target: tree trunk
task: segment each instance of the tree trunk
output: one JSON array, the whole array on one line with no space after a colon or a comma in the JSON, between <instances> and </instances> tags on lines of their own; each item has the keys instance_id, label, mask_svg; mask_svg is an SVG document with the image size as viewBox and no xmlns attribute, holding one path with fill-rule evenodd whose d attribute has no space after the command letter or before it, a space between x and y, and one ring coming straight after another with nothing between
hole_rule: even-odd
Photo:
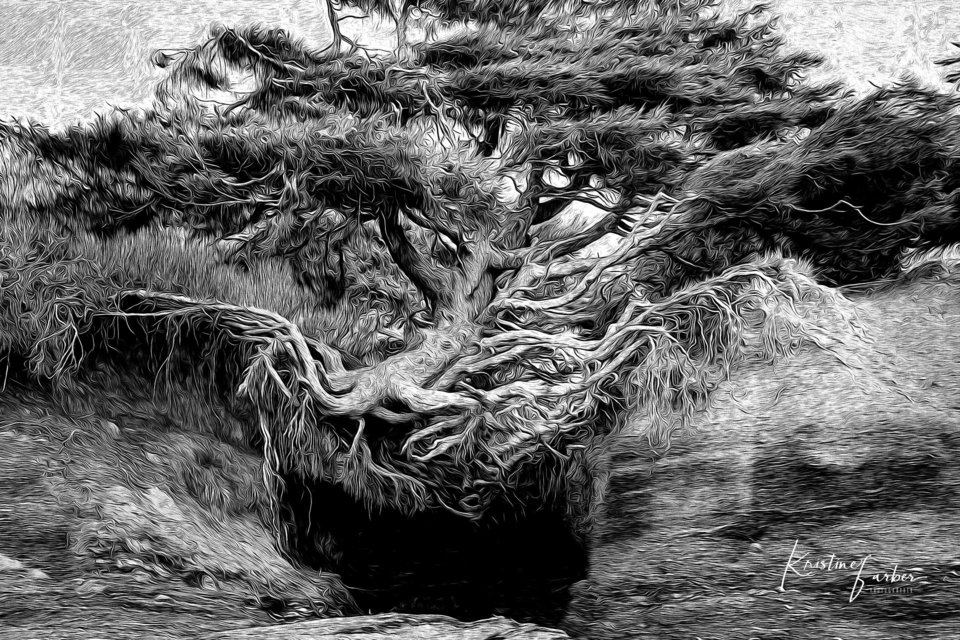
<instances>
[{"instance_id":1,"label":"tree trunk","mask_svg":"<svg viewBox=\"0 0 960 640\"><path fill-rule=\"evenodd\" d=\"M331 30L332 41L330 47L334 57L338 56L341 52L343 41L343 37L340 29L338 16L333 4L332 0L324 0L328 19Z\"/></svg>"},{"instance_id":2,"label":"tree trunk","mask_svg":"<svg viewBox=\"0 0 960 640\"><path fill-rule=\"evenodd\" d=\"M396 53L398 60L403 61L407 61L410 56L409 48L407 38L407 32L410 14L409 9L404 8L399 13L394 16L396 27L397 46Z\"/></svg>"}]
</instances>

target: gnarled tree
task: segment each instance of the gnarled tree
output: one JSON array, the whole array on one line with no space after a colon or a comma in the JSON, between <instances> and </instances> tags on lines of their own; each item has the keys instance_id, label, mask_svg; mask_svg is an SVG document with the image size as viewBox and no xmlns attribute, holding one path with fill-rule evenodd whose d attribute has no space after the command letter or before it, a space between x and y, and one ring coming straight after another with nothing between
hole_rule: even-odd
<instances>
[{"instance_id":1,"label":"gnarled tree","mask_svg":"<svg viewBox=\"0 0 960 640\"><path fill-rule=\"evenodd\" d=\"M957 241L958 124L955 98L907 83L855 101L833 85L807 86L801 76L817 59L783 52L768 16L759 10L724 19L711 1L551 3L552 11L536 17L525 3L416 5L464 28L417 46L413 58L371 59L338 50L310 52L277 31L218 29L208 43L164 60L172 67L154 111L121 114L90 128L62 133L7 131L39 157L55 155L74 170L75 185L42 210L65 225L111 236L156 221L215 237L218 254L237 268L269 260L292 265L305 294L347 326L373 311L380 343L358 333L307 330L272 310L142 286L119 287L88 316L156 319L158 327L203 329L243 361L234 386L255 411L268 472L337 484L372 509L444 508L476 516L498 501L538 504L563 501L580 515L588 498L591 450L638 411L657 416L649 441L660 448L741 358L772 358L818 338L816 317L825 309L842 312L827 284L875 280L896 271L906 253ZM208 106L189 93L198 86L229 90L232 72L251 71L257 85L228 105ZM584 202L592 216L574 231L556 222ZM750 352L743 336L753 330L763 336L764 352Z\"/></svg>"}]
</instances>

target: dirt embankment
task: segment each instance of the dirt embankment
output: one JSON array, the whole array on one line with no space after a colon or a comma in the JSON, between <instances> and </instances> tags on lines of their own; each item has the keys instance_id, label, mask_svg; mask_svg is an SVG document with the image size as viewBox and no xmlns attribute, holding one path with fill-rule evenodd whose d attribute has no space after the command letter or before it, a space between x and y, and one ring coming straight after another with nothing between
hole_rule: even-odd
<instances>
[{"instance_id":1,"label":"dirt embankment","mask_svg":"<svg viewBox=\"0 0 960 640\"><path fill-rule=\"evenodd\" d=\"M246 418L224 403L208 385L182 369L189 356L151 374L154 354L135 352L118 354L84 370L68 389L43 388L16 375L17 363L0 363L4 387L0 399L0 549L0 638L93 638L274 637L559 638L566 634L502 618L482 619L516 599L536 610L540 600L507 583L537 584L537 574L496 560L507 541L462 519L434 519L432 530L398 520L360 518L357 506L328 503L318 494L310 512L314 526L336 535L329 549L316 549L312 565L277 541L275 515L256 442L247 442ZM339 618L362 610L415 610L424 615L392 615ZM337 564L350 571L348 584L337 574L320 568ZM477 621L465 622L428 612L445 610ZM525 560L522 551L506 558ZM546 530L563 533L559 525Z\"/></svg>"},{"instance_id":2,"label":"dirt embankment","mask_svg":"<svg viewBox=\"0 0 960 640\"><path fill-rule=\"evenodd\" d=\"M644 458L640 434L627 435L611 453L611 479L591 554L590 578L578 584L564 627L590 638L797 638L960 637L960 464L960 301L958 272L943 273L936 268L873 293L848 295L863 333L858 339L838 324L832 333L847 340L826 350L812 348L772 367L743 367L715 394L713 410L698 419L696 432L674 441L669 453L654 466Z\"/></svg>"},{"instance_id":3,"label":"dirt embankment","mask_svg":"<svg viewBox=\"0 0 960 640\"><path fill-rule=\"evenodd\" d=\"M960 534L960 407L958 403L960 346L960 272L933 266L873 292L846 292L845 317L826 314L819 321L832 339L772 365L740 367L715 395L712 409L654 465L644 456L643 423L610 451L611 478L591 542L589 576L575 585L561 629L587 638L793 638L952 637L960 633L960 554L955 544ZM0 437L5 455L0 485L0 637L163 637L412 637L563 637L562 633L499 618L470 624L434 615L398 615L306 622L302 619L352 611L351 597L338 575L317 571L276 551L258 455L239 442L240 424L223 406L197 404L190 394L158 394L122 386L112 372L94 372L67 400L8 381L0 409ZM424 606L415 578L418 563L377 569L404 571L388 597L409 596L407 606ZM386 538L371 536L377 522L367 522L367 532L340 548L357 577L368 546ZM460 581L458 565L448 564L450 585Z\"/></svg>"},{"instance_id":4,"label":"dirt embankment","mask_svg":"<svg viewBox=\"0 0 960 640\"><path fill-rule=\"evenodd\" d=\"M0 635L19 638L52 634L59 637L92 637L109 627L111 637L137 637L145 630L178 635L274 621L277 617L317 611L338 612L350 599L338 578L307 571L279 553L273 541L259 458L198 423L216 420L211 411L197 413L191 425L175 407L112 384L113 394L90 386L86 390L90 395L69 408L53 397L9 383L0 403L0 445L4 453L0 480Z\"/></svg>"}]
</instances>

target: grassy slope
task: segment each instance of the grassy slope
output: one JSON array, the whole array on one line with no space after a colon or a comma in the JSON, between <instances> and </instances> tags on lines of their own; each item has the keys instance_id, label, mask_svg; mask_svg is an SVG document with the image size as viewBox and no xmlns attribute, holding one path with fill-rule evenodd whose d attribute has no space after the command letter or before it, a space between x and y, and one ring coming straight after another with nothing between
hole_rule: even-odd
<instances>
[{"instance_id":1,"label":"grassy slope","mask_svg":"<svg viewBox=\"0 0 960 640\"><path fill-rule=\"evenodd\" d=\"M63 299L67 288L93 303L119 288L140 288L178 293L199 298L272 310L297 324L306 335L323 335L327 342L347 350L361 360L382 352L392 336L382 332L385 318L372 311L395 301L376 299L367 288L351 291L334 305L322 309L315 297L298 284L289 264L282 259L262 258L245 262L243 266L227 262L222 251L208 240L189 237L182 230L152 224L133 233L103 235L90 231L81 214L73 219L68 212L74 207L85 212L110 206L96 199L131 177L126 167L115 172L104 167L101 159L74 156L21 144L15 127L0 136L0 200L3 204L0 219L0 266L10 274L20 273L22 277L6 279L7 295L26 298L24 287L50 290L38 300L28 300L26 305L40 316L47 313L53 291L41 265L57 265L58 295ZM386 255L370 255L370 245L360 242L346 248L367 282L382 277L385 267L392 276L397 271ZM48 328L35 318L35 335L19 335L20 348L28 350ZM7 318L6 327L24 326L24 316L18 311ZM130 200L139 207L141 193L133 193ZM0 335L0 345L11 339L9 334Z\"/></svg>"}]
</instances>

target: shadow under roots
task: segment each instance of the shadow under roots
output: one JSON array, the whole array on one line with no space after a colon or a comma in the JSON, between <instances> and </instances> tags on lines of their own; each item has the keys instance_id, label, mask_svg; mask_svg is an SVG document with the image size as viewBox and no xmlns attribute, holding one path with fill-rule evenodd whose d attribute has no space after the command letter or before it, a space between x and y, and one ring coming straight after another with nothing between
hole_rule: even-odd
<instances>
[{"instance_id":1,"label":"shadow under roots","mask_svg":"<svg viewBox=\"0 0 960 640\"><path fill-rule=\"evenodd\" d=\"M294 552L308 565L338 572L363 612L441 613L467 621L498 615L549 626L559 624L570 601L570 586L586 577L588 559L587 550L564 516L562 505L550 511L513 512L476 522L443 511L407 516L393 511L373 515L339 488L327 484L311 486L312 501L306 489L292 482L287 485L285 501L294 525Z\"/></svg>"}]
</instances>

